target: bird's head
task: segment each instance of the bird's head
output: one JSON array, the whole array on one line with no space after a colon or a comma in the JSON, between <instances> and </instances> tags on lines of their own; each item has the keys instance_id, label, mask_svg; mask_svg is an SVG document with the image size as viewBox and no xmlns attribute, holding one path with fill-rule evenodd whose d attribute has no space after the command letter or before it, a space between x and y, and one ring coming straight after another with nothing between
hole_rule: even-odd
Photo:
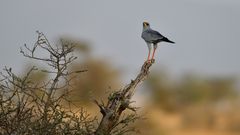
<instances>
[{"instance_id":1,"label":"bird's head","mask_svg":"<svg viewBox=\"0 0 240 135\"><path fill-rule=\"evenodd\" d=\"M147 22L143 22L143 28L149 28L150 26L151 25Z\"/></svg>"}]
</instances>

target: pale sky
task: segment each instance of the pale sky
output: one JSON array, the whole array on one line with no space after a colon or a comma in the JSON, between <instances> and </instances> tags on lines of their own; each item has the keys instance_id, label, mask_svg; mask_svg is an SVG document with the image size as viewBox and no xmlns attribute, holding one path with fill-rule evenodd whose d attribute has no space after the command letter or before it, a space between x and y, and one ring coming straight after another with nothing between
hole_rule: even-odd
<instances>
[{"instance_id":1,"label":"pale sky","mask_svg":"<svg viewBox=\"0 0 240 135\"><path fill-rule=\"evenodd\" d=\"M240 45L238 40L240 39L240 0L140 0L123 0L119 1L107 0L41 0L23 0L19 1L7 0L0 0L0 56L1 69L5 66L11 67L16 71L21 72L26 61L19 52L19 48L25 43L31 46L36 39L36 30L43 32L52 41L56 40L59 36L67 35L78 39L82 39L90 42L94 50L94 55L107 59L120 68L124 68L125 73L132 77L143 63L147 56L147 47L141 36L143 21L148 21L153 29L157 30L170 39L176 42L174 46L166 43L161 43L156 53L156 66L153 68L159 68L162 64L172 75L177 75L189 72L195 72L199 74L212 75L233 75L240 76Z\"/></svg>"}]
</instances>

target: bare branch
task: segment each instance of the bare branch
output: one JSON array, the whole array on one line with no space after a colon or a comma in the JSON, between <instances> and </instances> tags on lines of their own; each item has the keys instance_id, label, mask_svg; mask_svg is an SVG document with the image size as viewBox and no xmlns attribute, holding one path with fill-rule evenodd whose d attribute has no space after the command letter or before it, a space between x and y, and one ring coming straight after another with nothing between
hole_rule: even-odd
<instances>
[{"instance_id":1,"label":"bare branch","mask_svg":"<svg viewBox=\"0 0 240 135\"><path fill-rule=\"evenodd\" d=\"M99 125L95 133L95 135L109 135L113 130L113 129L122 124L125 125L124 127L129 123L128 119L127 119L119 121L121 115L124 110L129 109L135 112L137 108L135 107L130 106L130 105L132 102L130 101L135 92L135 90L138 84L139 84L146 78L149 73L149 70L152 65L154 62L155 61L148 62L150 61L146 61L143 65L140 72L134 80L133 80L121 90L115 92L109 95L107 104L106 106L102 105L100 105L96 100L95 102L98 106L100 108L100 112L101 112L103 116ZM131 131L133 130L128 130L122 129L122 132L126 132ZM133 117L134 115L129 115L129 117L127 118L131 117L134 119L139 117Z\"/></svg>"}]
</instances>

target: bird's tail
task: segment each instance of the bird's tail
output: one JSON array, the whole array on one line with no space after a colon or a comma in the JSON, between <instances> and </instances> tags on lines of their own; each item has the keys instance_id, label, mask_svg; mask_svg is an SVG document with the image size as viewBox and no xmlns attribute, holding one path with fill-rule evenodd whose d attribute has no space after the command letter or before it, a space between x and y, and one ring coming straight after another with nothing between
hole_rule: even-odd
<instances>
[{"instance_id":1,"label":"bird's tail","mask_svg":"<svg viewBox=\"0 0 240 135\"><path fill-rule=\"evenodd\" d=\"M165 37L161 40L169 43L174 43L172 44L176 43L172 41Z\"/></svg>"}]
</instances>

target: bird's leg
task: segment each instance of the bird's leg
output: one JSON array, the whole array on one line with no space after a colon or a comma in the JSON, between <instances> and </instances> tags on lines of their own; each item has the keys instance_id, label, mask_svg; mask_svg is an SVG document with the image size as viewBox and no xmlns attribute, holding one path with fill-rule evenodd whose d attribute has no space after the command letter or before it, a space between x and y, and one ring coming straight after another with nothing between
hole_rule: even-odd
<instances>
[{"instance_id":1,"label":"bird's leg","mask_svg":"<svg viewBox=\"0 0 240 135\"><path fill-rule=\"evenodd\" d=\"M153 54L151 59L153 60L154 58L155 52L157 48L157 44L152 45L154 46Z\"/></svg>"},{"instance_id":2,"label":"bird's leg","mask_svg":"<svg viewBox=\"0 0 240 135\"><path fill-rule=\"evenodd\" d=\"M150 59L150 55L151 51L149 49L148 56L147 60L149 61Z\"/></svg>"},{"instance_id":3,"label":"bird's leg","mask_svg":"<svg viewBox=\"0 0 240 135\"><path fill-rule=\"evenodd\" d=\"M148 57L147 61L150 61L150 55L152 47L150 43L147 43L148 47L148 51L149 49L148 53Z\"/></svg>"}]
</instances>

